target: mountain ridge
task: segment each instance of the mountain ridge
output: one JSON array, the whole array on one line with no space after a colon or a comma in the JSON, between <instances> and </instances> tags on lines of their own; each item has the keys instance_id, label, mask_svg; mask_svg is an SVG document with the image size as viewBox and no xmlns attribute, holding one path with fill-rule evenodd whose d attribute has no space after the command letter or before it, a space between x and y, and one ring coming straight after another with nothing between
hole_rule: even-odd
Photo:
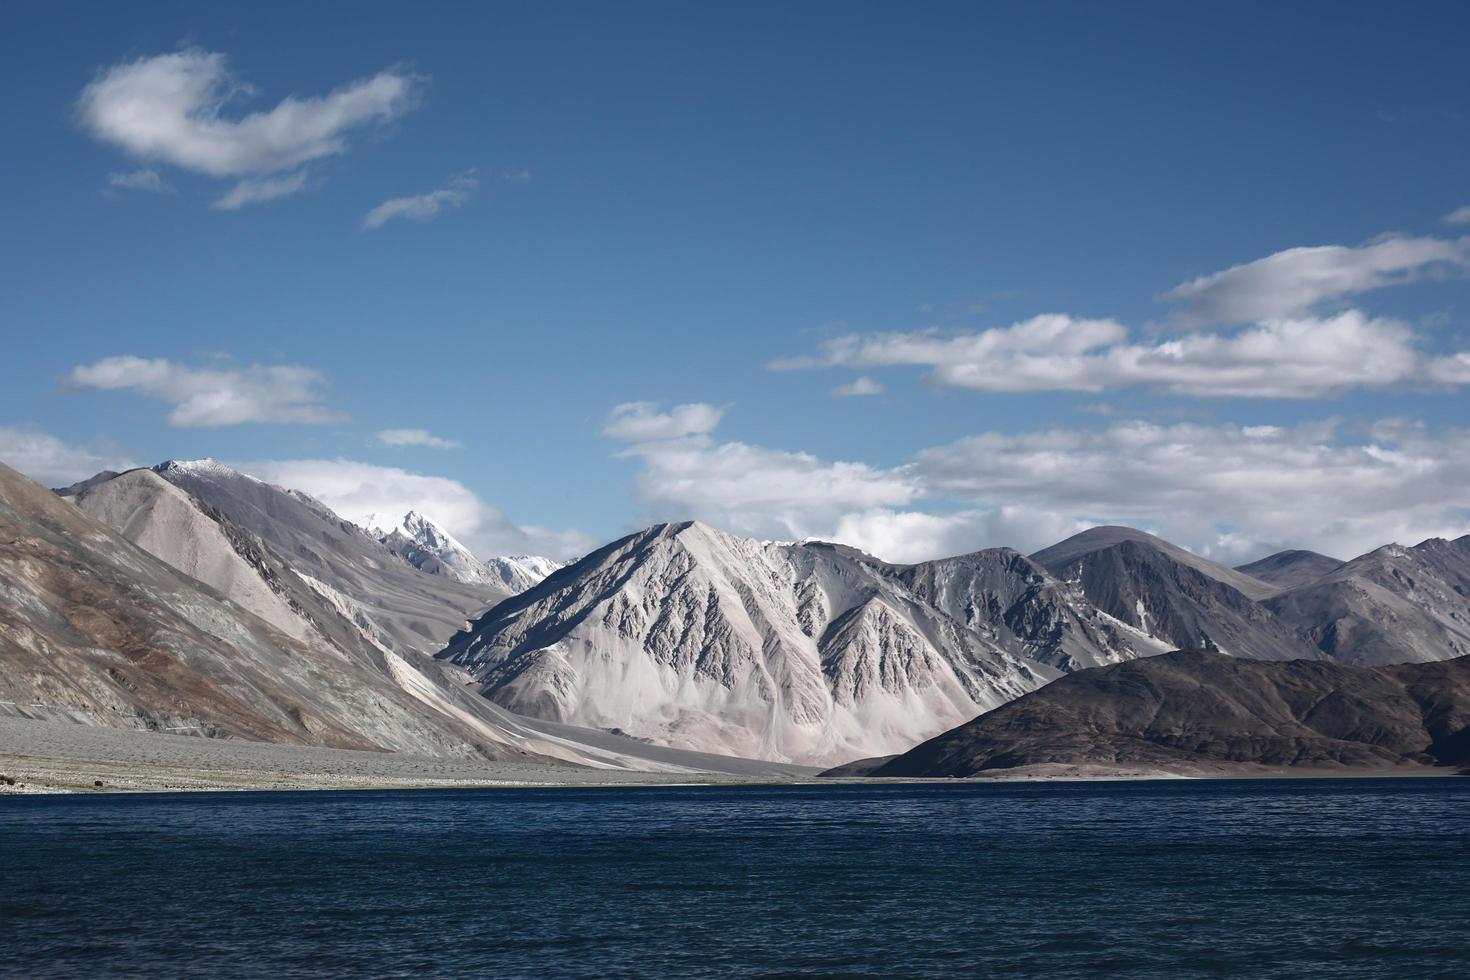
<instances>
[{"instance_id":1,"label":"mountain ridge","mask_svg":"<svg viewBox=\"0 0 1470 980\"><path fill-rule=\"evenodd\" d=\"M1470 766L1470 657L1432 663L1370 668L1316 661L1269 662L1244 660L1206 651L1178 651L1156 657L1078 672L926 742L872 769L872 776L962 777L1033 766L1134 767L1188 773L1230 766L1403 769Z\"/></svg>"}]
</instances>

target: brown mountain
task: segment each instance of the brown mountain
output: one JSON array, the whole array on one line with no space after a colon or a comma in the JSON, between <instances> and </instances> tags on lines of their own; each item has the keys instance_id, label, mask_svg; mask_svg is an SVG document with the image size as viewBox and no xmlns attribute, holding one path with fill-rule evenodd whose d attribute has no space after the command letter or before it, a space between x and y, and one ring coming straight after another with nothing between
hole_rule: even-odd
<instances>
[{"instance_id":1,"label":"brown mountain","mask_svg":"<svg viewBox=\"0 0 1470 980\"><path fill-rule=\"evenodd\" d=\"M1031 765L1120 766L1188 772L1222 766L1257 765L1269 767L1419 769L1437 766L1470 767L1470 657L1434 663L1371 668L1310 661L1275 663L1245 660L1202 651L1179 652L1073 673L919 746L873 770L877 776L967 776Z\"/></svg>"}]
</instances>

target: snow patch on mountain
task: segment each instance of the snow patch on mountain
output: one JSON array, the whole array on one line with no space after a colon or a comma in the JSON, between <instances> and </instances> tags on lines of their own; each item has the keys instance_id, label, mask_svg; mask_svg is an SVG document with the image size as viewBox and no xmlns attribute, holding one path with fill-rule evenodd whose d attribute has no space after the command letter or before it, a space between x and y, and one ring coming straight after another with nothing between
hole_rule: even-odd
<instances>
[{"instance_id":1,"label":"snow patch on mountain","mask_svg":"<svg viewBox=\"0 0 1470 980\"><path fill-rule=\"evenodd\" d=\"M357 521L392 552L423 572L452 578L465 584L491 586L513 594L525 591L562 566L559 562L539 556L504 556L482 561L440 525L423 515L410 511L396 521L376 513L364 515Z\"/></svg>"}]
</instances>

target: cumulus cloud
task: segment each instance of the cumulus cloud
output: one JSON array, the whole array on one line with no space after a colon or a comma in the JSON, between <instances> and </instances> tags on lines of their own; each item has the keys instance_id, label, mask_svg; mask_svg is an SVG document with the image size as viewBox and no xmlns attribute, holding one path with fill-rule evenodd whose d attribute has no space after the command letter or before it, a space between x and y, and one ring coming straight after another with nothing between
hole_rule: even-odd
<instances>
[{"instance_id":1,"label":"cumulus cloud","mask_svg":"<svg viewBox=\"0 0 1470 980\"><path fill-rule=\"evenodd\" d=\"M417 446L442 449L462 448L460 443L433 435L427 429L403 428L381 430L375 434L376 440L383 445L399 447L406 446Z\"/></svg>"},{"instance_id":2,"label":"cumulus cloud","mask_svg":"<svg viewBox=\"0 0 1470 980\"><path fill-rule=\"evenodd\" d=\"M883 392L884 388L881 384L866 376L860 376L851 382L833 388L831 393L838 397L857 397L877 395Z\"/></svg>"},{"instance_id":3,"label":"cumulus cloud","mask_svg":"<svg viewBox=\"0 0 1470 980\"><path fill-rule=\"evenodd\" d=\"M129 172L116 172L108 175L108 187L120 190L134 190L160 194L176 194L176 189L160 175L156 169L148 168Z\"/></svg>"},{"instance_id":4,"label":"cumulus cloud","mask_svg":"<svg viewBox=\"0 0 1470 980\"><path fill-rule=\"evenodd\" d=\"M623 454L639 460L642 467L635 480L635 492L650 520L674 520L693 517L737 533L766 538L797 538L829 535L846 514L903 506L921 495L919 482L902 470L887 470L853 462L829 462L807 453L770 449L737 442L715 442L705 435L637 444Z\"/></svg>"},{"instance_id":5,"label":"cumulus cloud","mask_svg":"<svg viewBox=\"0 0 1470 980\"><path fill-rule=\"evenodd\" d=\"M106 390L130 390L174 405L168 423L178 427L218 427L253 422L319 424L347 420L347 415L323 406L325 378L318 370L298 365L252 365L237 367L194 367L167 360L126 355L110 357L71 369L67 380L76 387Z\"/></svg>"},{"instance_id":6,"label":"cumulus cloud","mask_svg":"<svg viewBox=\"0 0 1470 980\"><path fill-rule=\"evenodd\" d=\"M924 378L932 384L984 392L1079 391L1096 392L1124 387L1144 387L1195 397L1316 398L1360 388L1462 384L1454 357L1434 359L1419 352L1416 334L1403 322L1350 310L1329 318L1275 319L1230 331L1201 331L1145 343L1130 340L1128 329L1111 320L1078 319L1058 314L1042 315L1008 327L958 334L933 330L844 336L825 341L820 354L774 361L771 368L922 366L931 368Z\"/></svg>"},{"instance_id":7,"label":"cumulus cloud","mask_svg":"<svg viewBox=\"0 0 1470 980\"><path fill-rule=\"evenodd\" d=\"M1336 245L1292 248L1178 285L1160 298L1178 305L1177 317L1188 324L1237 323L1297 315L1322 302L1375 289L1409 283L1436 272L1463 274L1470 270L1470 238L1454 240L1390 236L1355 248Z\"/></svg>"},{"instance_id":8,"label":"cumulus cloud","mask_svg":"<svg viewBox=\"0 0 1470 980\"><path fill-rule=\"evenodd\" d=\"M1348 558L1393 540L1411 544L1431 536L1460 536L1470 529L1470 430L1433 431L1419 424L1389 421L1355 432L1332 420L1289 427L1185 424L1163 425L1137 421L1117 423L1101 431L1062 428L1015 434L986 433L920 452L911 467L930 495L977 506L1064 516L1080 523L1124 523L1142 526L1197 551L1225 560L1246 560L1283 547L1304 547Z\"/></svg>"},{"instance_id":9,"label":"cumulus cloud","mask_svg":"<svg viewBox=\"0 0 1470 980\"><path fill-rule=\"evenodd\" d=\"M717 426L725 410L705 403L689 403L676 405L667 412L660 411L660 406L653 402L631 402L618 405L612 411L603 430L605 435L622 441L635 442L678 438L684 436L708 433Z\"/></svg>"},{"instance_id":10,"label":"cumulus cloud","mask_svg":"<svg viewBox=\"0 0 1470 980\"><path fill-rule=\"evenodd\" d=\"M363 229L375 229L396 218L419 221L429 220L447 209L458 208L467 203L478 187L478 180L474 170L449 177L442 187L431 192L414 196L401 197L388 200L375 207L366 214L362 222Z\"/></svg>"},{"instance_id":11,"label":"cumulus cloud","mask_svg":"<svg viewBox=\"0 0 1470 980\"><path fill-rule=\"evenodd\" d=\"M1347 558L1389 542L1470 534L1470 430L1433 430L1415 423L1388 420L1360 430L1331 420L1289 427L1118 422L1105 428L1057 428L1017 433L984 433L918 452L910 462L887 468L720 440L706 434L640 442L622 454L641 463L633 485L648 520L700 519L734 532L762 538L838 540L894 561L918 561L1002 544L1030 552L1095 524L1122 523L1144 528L1215 559L1238 564L1287 547L1304 547Z\"/></svg>"},{"instance_id":12,"label":"cumulus cloud","mask_svg":"<svg viewBox=\"0 0 1470 980\"><path fill-rule=\"evenodd\" d=\"M351 132L391 121L411 108L423 83L419 77L394 68L347 84L319 97L287 96L271 109L227 115L227 109L255 93L232 74L225 54L193 48L110 66L82 90L77 107L80 126L91 135L144 162L165 164L214 178L249 178L217 204L223 208L273 198L301 189L305 181L289 177L272 182L259 178L299 169L308 163L348 152Z\"/></svg>"},{"instance_id":13,"label":"cumulus cloud","mask_svg":"<svg viewBox=\"0 0 1470 980\"><path fill-rule=\"evenodd\" d=\"M619 455L640 462L633 489L648 522L696 518L735 533L771 539L832 538L842 519L849 514L866 514L904 506L921 494L917 482L901 470L887 470L860 463L826 461L808 453L783 451L735 442L717 442L710 435L724 411L701 403L676 406L668 412L659 412L654 402L636 402L617 406L604 431L612 438L633 443Z\"/></svg>"},{"instance_id":14,"label":"cumulus cloud","mask_svg":"<svg viewBox=\"0 0 1470 980\"><path fill-rule=\"evenodd\" d=\"M52 487L67 485L83 480L104 470L124 471L136 466L123 451L107 446L92 448L68 443L38 428L30 427L0 426L0 461L36 481Z\"/></svg>"},{"instance_id":15,"label":"cumulus cloud","mask_svg":"<svg viewBox=\"0 0 1470 980\"><path fill-rule=\"evenodd\" d=\"M268 460L231 465L260 479L312 495L346 519L361 523L370 514L400 516L412 510L432 519L482 558L512 554L535 554L562 560L588 552L599 543L583 532L516 524L457 480L339 458L335 459Z\"/></svg>"},{"instance_id":16,"label":"cumulus cloud","mask_svg":"<svg viewBox=\"0 0 1470 980\"><path fill-rule=\"evenodd\" d=\"M1470 205L1466 205L1452 211L1444 216L1442 220L1446 223L1459 225L1464 224L1470 224Z\"/></svg>"}]
</instances>

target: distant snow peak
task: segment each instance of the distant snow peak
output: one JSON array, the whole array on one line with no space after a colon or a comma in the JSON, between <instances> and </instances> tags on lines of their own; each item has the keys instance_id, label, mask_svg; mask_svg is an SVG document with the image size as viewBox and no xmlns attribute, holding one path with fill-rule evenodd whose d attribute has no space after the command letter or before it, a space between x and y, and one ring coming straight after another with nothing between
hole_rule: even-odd
<instances>
[{"instance_id":1,"label":"distant snow peak","mask_svg":"<svg viewBox=\"0 0 1470 980\"><path fill-rule=\"evenodd\" d=\"M204 457L191 460L167 460L151 468L161 474L171 471L181 472L202 477L216 476L241 477L257 482L259 481L211 457Z\"/></svg>"},{"instance_id":2,"label":"distant snow peak","mask_svg":"<svg viewBox=\"0 0 1470 980\"><path fill-rule=\"evenodd\" d=\"M365 515L359 522L389 550L422 571L451 578L468 584L489 585L515 593L531 588L552 572L561 567L561 563L539 556L496 557L483 562L441 526L428 517L411 510L397 520L374 514Z\"/></svg>"}]
</instances>

